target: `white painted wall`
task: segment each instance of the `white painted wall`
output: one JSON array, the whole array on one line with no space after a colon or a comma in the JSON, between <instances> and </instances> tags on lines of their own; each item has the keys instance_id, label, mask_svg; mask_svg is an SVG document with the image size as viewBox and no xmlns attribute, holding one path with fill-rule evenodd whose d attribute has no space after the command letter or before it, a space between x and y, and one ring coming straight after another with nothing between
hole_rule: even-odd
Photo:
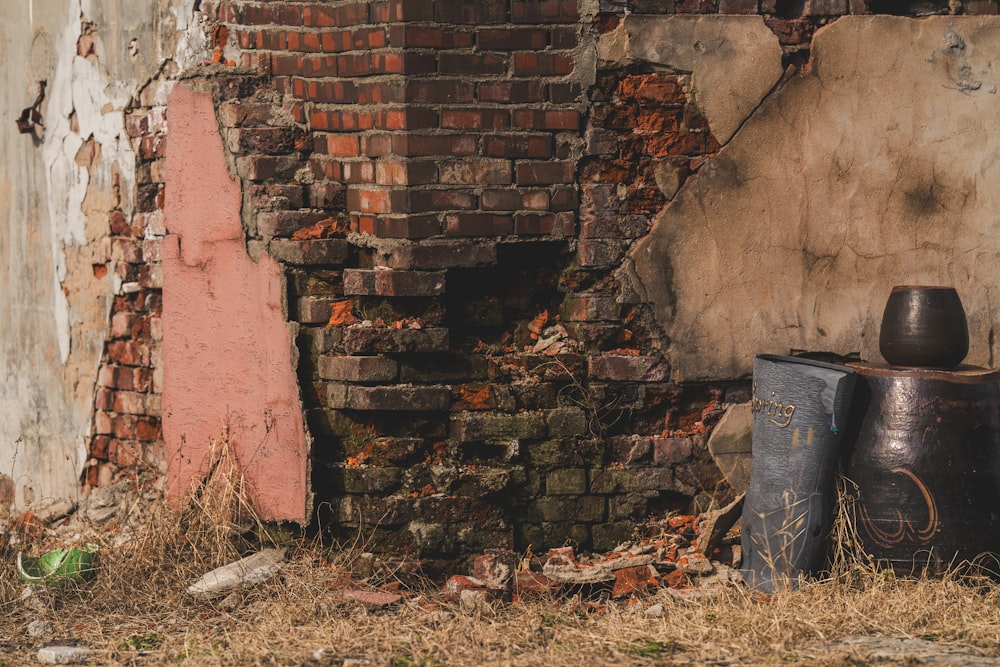
<instances>
[{"instance_id":1,"label":"white painted wall","mask_svg":"<svg viewBox=\"0 0 1000 667\"><path fill-rule=\"evenodd\" d=\"M0 292L0 473L15 479L17 505L24 506L50 498L75 498L85 459L96 381L115 286L108 242L108 213L118 202L113 178L119 178L120 206L130 215L134 196L135 155L124 128L124 108L169 58L180 71L207 57L195 0L11 0L0 4L0 119ZM35 136L18 132L14 119L34 100L41 80L49 82L42 110L44 126ZM97 56L78 57L77 44L84 23L93 23ZM78 153L90 137L101 149L93 162ZM107 275L98 279L92 265L110 263Z\"/></svg>"}]
</instances>

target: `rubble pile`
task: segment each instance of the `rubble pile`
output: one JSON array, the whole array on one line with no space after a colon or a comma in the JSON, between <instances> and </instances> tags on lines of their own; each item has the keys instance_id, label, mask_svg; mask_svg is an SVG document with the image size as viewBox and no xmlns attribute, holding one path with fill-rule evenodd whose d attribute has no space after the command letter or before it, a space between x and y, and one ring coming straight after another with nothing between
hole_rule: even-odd
<instances>
[{"instance_id":1,"label":"rubble pile","mask_svg":"<svg viewBox=\"0 0 1000 667\"><path fill-rule=\"evenodd\" d=\"M458 574L449 578L444 586L444 595L468 605L475 596L483 601L500 600L515 600L534 595L582 594L586 597L618 599L652 593L661 589L683 599L698 597L726 586L743 583L738 571L742 556L738 536L732 530L742 507L742 497L723 509L701 515L671 515L661 520L650 522L634 540L622 544L610 553L583 555L570 546L551 549L544 555L528 555L515 564L510 554L502 551L490 551L476 558L471 576Z\"/></svg>"}]
</instances>

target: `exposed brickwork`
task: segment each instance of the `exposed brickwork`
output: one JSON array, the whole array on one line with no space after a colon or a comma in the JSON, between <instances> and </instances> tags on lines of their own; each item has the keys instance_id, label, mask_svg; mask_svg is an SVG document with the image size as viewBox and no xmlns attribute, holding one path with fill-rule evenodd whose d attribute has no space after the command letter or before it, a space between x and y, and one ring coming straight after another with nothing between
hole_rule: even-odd
<instances>
[{"instance_id":1,"label":"exposed brickwork","mask_svg":"<svg viewBox=\"0 0 1000 667\"><path fill-rule=\"evenodd\" d=\"M726 494L704 440L724 401L746 400L746 386L675 386L648 309L620 278L627 252L681 185L720 149L689 93L690 75L631 69L593 71L594 35L614 27L624 12L761 14L784 48L787 63L807 68L809 42L817 29L842 14L881 11L876 2L825 0L791 3L769 0L601 0L597 17L581 16L577 0L333 0L225 0L214 4L230 35L227 54L247 69L231 76L214 73L219 124L244 194L244 221L251 255L267 252L284 265L287 282L287 314L298 341L302 395L313 440L313 483L322 524L346 539L360 532L373 548L445 559L491 547L553 546L571 539L584 547L613 548L647 513L684 507L701 494ZM140 168L134 215L111 215L113 268L122 280L100 374L88 482L97 483L134 464L163 465L159 428L158 237L163 234L161 160L168 146L156 81L127 117ZM996 13L996 2L962 2L963 13Z\"/></svg>"},{"instance_id":2,"label":"exposed brickwork","mask_svg":"<svg viewBox=\"0 0 1000 667\"><path fill-rule=\"evenodd\" d=\"M160 262L160 240L164 234L163 201L163 162L167 148L166 94L169 84L164 78L149 83L126 114L125 126L136 155L137 168L134 210L129 214L125 205L113 209L109 216L111 263L94 267L95 275L113 271L116 289L102 362L98 372L94 418L83 482L90 486L106 484L141 468L166 471L166 458L160 421L162 384L162 272Z\"/></svg>"}]
</instances>

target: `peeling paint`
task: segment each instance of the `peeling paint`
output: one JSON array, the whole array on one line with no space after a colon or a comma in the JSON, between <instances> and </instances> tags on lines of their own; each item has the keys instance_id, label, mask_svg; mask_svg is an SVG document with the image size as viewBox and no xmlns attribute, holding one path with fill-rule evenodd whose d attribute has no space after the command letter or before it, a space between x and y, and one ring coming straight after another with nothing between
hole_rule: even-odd
<instances>
[{"instance_id":1,"label":"peeling paint","mask_svg":"<svg viewBox=\"0 0 1000 667\"><path fill-rule=\"evenodd\" d=\"M204 57L204 46L199 48L196 0L126 2L122 0L29 0L27 11L19 2L0 5L0 22L5 27L0 55L6 66L5 118L11 119L36 96L40 80L48 83L37 134L20 135L12 121L0 128L0 149L11 168L0 176L0 306L5 314L0 329L0 473L10 475L16 486L15 507L50 497L75 497L92 420L96 374L100 363L113 293L123 288L116 275L108 241L108 214L116 206L129 215L134 211L136 156L124 126L124 111L166 57L190 64ZM130 57L125 49L111 47L122 29L153 48L147 61ZM161 30L161 15L168 14L181 32ZM94 272L97 265L110 265L111 271ZM79 43L84 32L89 41L84 49Z\"/></svg>"}]
</instances>

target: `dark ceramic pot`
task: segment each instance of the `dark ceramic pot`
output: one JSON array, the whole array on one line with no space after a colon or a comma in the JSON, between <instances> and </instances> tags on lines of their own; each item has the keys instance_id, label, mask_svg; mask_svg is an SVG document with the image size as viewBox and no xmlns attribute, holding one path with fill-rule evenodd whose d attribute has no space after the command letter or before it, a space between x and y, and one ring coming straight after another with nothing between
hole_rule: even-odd
<instances>
[{"instance_id":1,"label":"dark ceramic pot","mask_svg":"<svg viewBox=\"0 0 1000 667\"><path fill-rule=\"evenodd\" d=\"M881 353L887 362L893 366L947 369L957 367L967 355L969 343L967 323L964 309L956 290L950 287L930 286L897 286L892 289L886 305L882 320L879 340Z\"/></svg>"},{"instance_id":2,"label":"dark ceramic pot","mask_svg":"<svg viewBox=\"0 0 1000 667\"><path fill-rule=\"evenodd\" d=\"M996 554L1000 554L1000 373L965 365L954 371L891 368L880 364L854 364L860 376L855 397L865 397L866 406L852 405L852 412L863 418L845 461L844 474L852 483L846 488L853 501L854 524L863 549L875 560L906 576L928 570L934 574L966 562L977 563L995 576L998 572ZM984 553L994 555L982 561Z\"/></svg>"}]
</instances>

